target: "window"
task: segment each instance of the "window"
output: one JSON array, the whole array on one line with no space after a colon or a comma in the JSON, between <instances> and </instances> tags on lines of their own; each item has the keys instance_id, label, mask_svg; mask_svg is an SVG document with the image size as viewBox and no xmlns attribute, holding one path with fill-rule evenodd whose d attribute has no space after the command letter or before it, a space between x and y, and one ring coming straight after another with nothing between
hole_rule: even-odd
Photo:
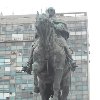
<instances>
[{"instance_id":1,"label":"window","mask_svg":"<svg viewBox=\"0 0 100 100\"><path fill-rule=\"evenodd\" d=\"M76 35L82 35L82 32L76 32Z\"/></svg>"},{"instance_id":2,"label":"window","mask_svg":"<svg viewBox=\"0 0 100 100\"><path fill-rule=\"evenodd\" d=\"M17 46L17 49L22 49L24 47L22 46Z\"/></svg>"},{"instance_id":3,"label":"window","mask_svg":"<svg viewBox=\"0 0 100 100\"><path fill-rule=\"evenodd\" d=\"M4 59L0 58L0 62L4 62L6 60L3 58Z\"/></svg>"},{"instance_id":4,"label":"window","mask_svg":"<svg viewBox=\"0 0 100 100\"><path fill-rule=\"evenodd\" d=\"M82 60L87 60L87 56L82 56Z\"/></svg>"},{"instance_id":5,"label":"window","mask_svg":"<svg viewBox=\"0 0 100 100\"><path fill-rule=\"evenodd\" d=\"M12 40L23 40L23 34L12 34Z\"/></svg>"},{"instance_id":6,"label":"window","mask_svg":"<svg viewBox=\"0 0 100 100\"><path fill-rule=\"evenodd\" d=\"M5 59L5 63L7 64L10 64L10 59Z\"/></svg>"},{"instance_id":7,"label":"window","mask_svg":"<svg viewBox=\"0 0 100 100\"><path fill-rule=\"evenodd\" d=\"M3 85L0 85L0 88L3 88Z\"/></svg>"},{"instance_id":8,"label":"window","mask_svg":"<svg viewBox=\"0 0 100 100\"><path fill-rule=\"evenodd\" d=\"M18 29L21 31L25 30L24 29L23 24L22 24L18 26Z\"/></svg>"},{"instance_id":9,"label":"window","mask_svg":"<svg viewBox=\"0 0 100 100\"><path fill-rule=\"evenodd\" d=\"M18 25L14 25L12 26L14 30L15 31L16 31L18 27Z\"/></svg>"},{"instance_id":10,"label":"window","mask_svg":"<svg viewBox=\"0 0 100 100\"><path fill-rule=\"evenodd\" d=\"M81 56L73 56L73 59L76 60L81 60Z\"/></svg>"},{"instance_id":11,"label":"window","mask_svg":"<svg viewBox=\"0 0 100 100\"><path fill-rule=\"evenodd\" d=\"M16 67L16 71L21 71L22 69L22 67Z\"/></svg>"},{"instance_id":12,"label":"window","mask_svg":"<svg viewBox=\"0 0 100 100\"><path fill-rule=\"evenodd\" d=\"M1 63L0 61L0 65L4 65L4 62Z\"/></svg>"},{"instance_id":13,"label":"window","mask_svg":"<svg viewBox=\"0 0 100 100\"><path fill-rule=\"evenodd\" d=\"M33 87L33 84L28 84L28 87Z\"/></svg>"},{"instance_id":14,"label":"window","mask_svg":"<svg viewBox=\"0 0 100 100\"><path fill-rule=\"evenodd\" d=\"M75 32L70 32L70 35L75 35Z\"/></svg>"},{"instance_id":15,"label":"window","mask_svg":"<svg viewBox=\"0 0 100 100\"><path fill-rule=\"evenodd\" d=\"M24 24L23 27L24 25L24 30L28 30L29 29L29 25L31 24Z\"/></svg>"},{"instance_id":16,"label":"window","mask_svg":"<svg viewBox=\"0 0 100 100\"><path fill-rule=\"evenodd\" d=\"M81 56L82 52L80 51L76 52L75 53L76 56Z\"/></svg>"},{"instance_id":17,"label":"window","mask_svg":"<svg viewBox=\"0 0 100 100\"><path fill-rule=\"evenodd\" d=\"M10 99L6 99L10 96L9 93L4 93L4 99L8 100Z\"/></svg>"},{"instance_id":18,"label":"window","mask_svg":"<svg viewBox=\"0 0 100 100\"><path fill-rule=\"evenodd\" d=\"M27 62L28 60L28 58L23 58L23 62Z\"/></svg>"},{"instance_id":19,"label":"window","mask_svg":"<svg viewBox=\"0 0 100 100\"><path fill-rule=\"evenodd\" d=\"M22 62L22 57L20 56L18 57L17 58L17 62Z\"/></svg>"},{"instance_id":20,"label":"window","mask_svg":"<svg viewBox=\"0 0 100 100\"><path fill-rule=\"evenodd\" d=\"M20 67L22 66L22 60L21 62L17 62L17 66Z\"/></svg>"},{"instance_id":21,"label":"window","mask_svg":"<svg viewBox=\"0 0 100 100\"><path fill-rule=\"evenodd\" d=\"M3 95L5 94L1 93L0 94L0 99L3 100Z\"/></svg>"},{"instance_id":22,"label":"window","mask_svg":"<svg viewBox=\"0 0 100 100\"><path fill-rule=\"evenodd\" d=\"M5 67L5 71L10 71L10 67Z\"/></svg>"},{"instance_id":23,"label":"window","mask_svg":"<svg viewBox=\"0 0 100 100\"><path fill-rule=\"evenodd\" d=\"M82 35L85 35L86 37L87 32L86 31L82 31Z\"/></svg>"},{"instance_id":24,"label":"window","mask_svg":"<svg viewBox=\"0 0 100 100\"><path fill-rule=\"evenodd\" d=\"M6 31L6 27L4 25L2 28L2 31Z\"/></svg>"},{"instance_id":25,"label":"window","mask_svg":"<svg viewBox=\"0 0 100 100\"><path fill-rule=\"evenodd\" d=\"M32 30L35 30L35 25L33 24L29 26L31 27L29 28L32 28Z\"/></svg>"},{"instance_id":26,"label":"window","mask_svg":"<svg viewBox=\"0 0 100 100\"><path fill-rule=\"evenodd\" d=\"M11 46L11 50L16 50L16 46ZM13 53L12 52L12 54L13 54Z\"/></svg>"},{"instance_id":27,"label":"window","mask_svg":"<svg viewBox=\"0 0 100 100\"><path fill-rule=\"evenodd\" d=\"M12 25L7 25L6 28L7 31L12 31L12 27L13 29Z\"/></svg>"},{"instance_id":28,"label":"window","mask_svg":"<svg viewBox=\"0 0 100 100\"><path fill-rule=\"evenodd\" d=\"M7 89L8 87L9 89L9 85L3 85L3 88Z\"/></svg>"}]
</instances>

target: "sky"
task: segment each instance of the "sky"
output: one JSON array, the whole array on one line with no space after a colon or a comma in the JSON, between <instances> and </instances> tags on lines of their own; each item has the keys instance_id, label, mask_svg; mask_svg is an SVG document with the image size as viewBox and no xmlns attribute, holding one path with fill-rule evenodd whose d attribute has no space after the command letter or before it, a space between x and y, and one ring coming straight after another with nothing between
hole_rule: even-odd
<instances>
[{"instance_id":1,"label":"sky","mask_svg":"<svg viewBox=\"0 0 100 100\"><path fill-rule=\"evenodd\" d=\"M100 51L100 19L100 5L99 0L0 0L0 13L2 12L3 15L10 15L14 14L15 15L32 14L36 14L36 13L38 10L41 14L41 10L42 8L42 12L46 12L44 11L49 7L54 7L57 13L58 12L81 12L87 12L88 16L88 25L89 41L90 45L89 49L90 51L89 60L90 58L89 70L90 88L90 100L99 100L100 96L99 92L100 86L100 77L99 79L100 73L100 65L99 61Z\"/></svg>"},{"instance_id":2,"label":"sky","mask_svg":"<svg viewBox=\"0 0 100 100\"><path fill-rule=\"evenodd\" d=\"M68 3L67 0L0 0L0 12L2 12L4 16L5 15L20 14L32 14L37 12L37 9L40 13L42 8L43 13L45 10L46 9L51 6L55 8L56 10L56 12L66 12L81 11L85 11L83 10L87 11L86 6L88 6L86 0L83 1L85 2L81 2L81 0L75 0L75 1L73 0L68 0ZM74 2L77 1L80 5L77 6L76 4L78 3ZM84 6L85 4L85 8Z\"/></svg>"}]
</instances>

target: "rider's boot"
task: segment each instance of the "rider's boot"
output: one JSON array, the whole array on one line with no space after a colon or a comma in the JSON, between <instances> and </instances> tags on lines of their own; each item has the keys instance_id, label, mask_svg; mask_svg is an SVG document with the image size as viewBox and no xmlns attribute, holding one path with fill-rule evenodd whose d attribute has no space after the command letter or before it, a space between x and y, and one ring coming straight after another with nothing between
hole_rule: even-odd
<instances>
[{"instance_id":1,"label":"rider's boot","mask_svg":"<svg viewBox=\"0 0 100 100\"><path fill-rule=\"evenodd\" d=\"M74 71L75 71L75 68L79 66L76 65L76 63L73 59L71 54L68 48L65 47L64 49L66 54L66 58L70 61L71 66L71 70Z\"/></svg>"},{"instance_id":2,"label":"rider's boot","mask_svg":"<svg viewBox=\"0 0 100 100\"><path fill-rule=\"evenodd\" d=\"M34 86L36 87L34 87L34 92L37 93L41 92L40 91L39 87Z\"/></svg>"}]
</instances>

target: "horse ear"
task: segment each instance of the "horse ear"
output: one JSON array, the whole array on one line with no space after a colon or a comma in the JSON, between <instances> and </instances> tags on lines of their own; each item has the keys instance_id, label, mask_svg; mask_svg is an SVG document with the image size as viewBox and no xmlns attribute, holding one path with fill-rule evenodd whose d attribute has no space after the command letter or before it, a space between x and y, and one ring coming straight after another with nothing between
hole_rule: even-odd
<instances>
[{"instance_id":1,"label":"horse ear","mask_svg":"<svg viewBox=\"0 0 100 100\"><path fill-rule=\"evenodd\" d=\"M39 12L37 10L36 20L37 20L39 16Z\"/></svg>"}]
</instances>

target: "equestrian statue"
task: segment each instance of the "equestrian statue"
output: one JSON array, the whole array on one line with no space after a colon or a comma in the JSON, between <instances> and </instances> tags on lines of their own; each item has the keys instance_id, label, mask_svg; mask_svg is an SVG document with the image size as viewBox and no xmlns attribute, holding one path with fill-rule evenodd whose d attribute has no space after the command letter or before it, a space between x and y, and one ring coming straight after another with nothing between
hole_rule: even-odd
<instances>
[{"instance_id":1,"label":"equestrian statue","mask_svg":"<svg viewBox=\"0 0 100 100\"><path fill-rule=\"evenodd\" d=\"M36 29L35 41L32 45L32 47L30 57L28 62L27 63L27 67L23 67L23 70L27 72L29 74L31 74L31 71L33 71L34 81L34 92L39 93L40 93L42 100L49 100L50 96L51 98L52 96L53 100L67 100L68 92L69 94L70 79L70 75L71 71L75 71L75 69L77 66L73 59L69 48L67 44L67 39L69 38L69 34L67 26L65 22L61 20L58 20L56 17L54 8L51 7L46 10L46 13L41 14L37 13L35 25Z\"/></svg>"}]
</instances>

